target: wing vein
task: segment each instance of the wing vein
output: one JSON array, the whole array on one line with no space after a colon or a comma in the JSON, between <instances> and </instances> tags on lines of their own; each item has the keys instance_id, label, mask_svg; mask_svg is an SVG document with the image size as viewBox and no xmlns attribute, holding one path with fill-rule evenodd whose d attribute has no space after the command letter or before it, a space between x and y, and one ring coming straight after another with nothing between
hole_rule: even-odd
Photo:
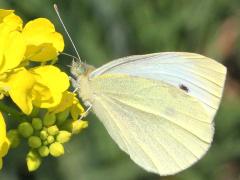
<instances>
[{"instance_id":1,"label":"wing vein","mask_svg":"<svg viewBox=\"0 0 240 180\"><path fill-rule=\"evenodd\" d=\"M120 92L114 93L115 92L105 91L105 92L100 94L101 93L96 93L93 95L103 95L108 94L113 96L114 95L120 95L120 94L124 96L126 96L130 94ZM203 123L209 124L209 123L200 119L198 119L188 114L178 111L175 111L181 113L189 117L193 120L202 122ZM132 95L131 93L132 97L143 98L140 96L136 96L136 95L138 91L139 90L135 91ZM154 97L147 97L150 99L154 99L154 100L158 99L161 100L160 98ZM144 89L148 89L146 88L143 88L140 90Z\"/></svg>"},{"instance_id":2,"label":"wing vein","mask_svg":"<svg viewBox=\"0 0 240 180\"><path fill-rule=\"evenodd\" d=\"M157 141L158 143L162 148L168 155L173 161L177 166L181 168L181 167L176 161L174 158L161 143L158 142L160 141ZM152 157L151 157L147 154L145 148L140 144L142 143L137 143L141 148L146 155L148 158L149 156L149 158L155 167L157 170L158 168L152 160ZM115 100L107 96L103 96L106 98L104 99L107 99L113 103L117 106L124 111L124 107L123 109L120 105L119 107L119 103L116 103ZM137 139L136 138L131 131L130 132L136 141L136 142L140 141ZM142 131L141 130L141 129L137 124L137 126L139 130L138 132ZM126 129L128 128L126 127L125 127Z\"/></svg>"},{"instance_id":3,"label":"wing vein","mask_svg":"<svg viewBox=\"0 0 240 180\"><path fill-rule=\"evenodd\" d=\"M132 108L140 111L146 113L151 114L158 117L159 116L171 123L171 124L180 128L184 130L188 133L192 134L195 137L201 141L206 142L204 143L209 143L207 142L197 135L188 130L184 127L176 123L167 117L161 114L157 114L153 112L148 111L144 111L143 109L136 107L130 104L120 100L121 99L116 99L118 98L107 96L119 102L120 103L126 105L124 106L128 106Z\"/></svg>"}]
</instances>

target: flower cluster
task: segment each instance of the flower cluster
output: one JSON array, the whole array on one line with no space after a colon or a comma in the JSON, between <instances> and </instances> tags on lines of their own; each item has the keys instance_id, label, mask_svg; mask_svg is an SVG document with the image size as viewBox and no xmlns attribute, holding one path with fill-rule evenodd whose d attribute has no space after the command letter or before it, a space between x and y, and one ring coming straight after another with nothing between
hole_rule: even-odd
<instances>
[{"instance_id":1,"label":"flower cluster","mask_svg":"<svg viewBox=\"0 0 240 180\"><path fill-rule=\"evenodd\" d=\"M13 10L6 10L0 9L0 99L6 98L10 97L20 110L24 114L31 120L24 120L23 118L17 128L10 130L6 133L6 126L2 115L0 112L0 169L2 166L2 158L7 154L9 147L14 148L19 145L21 139L27 139L30 151L27 156L27 163L30 171L36 170L39 166L41 161L41 157L46 157L49 153L56 157L62 155L64 151L62 144L68 141L72 135L80 132L82 128L88 127L86 121L77 121L84 111L74 93L67 91L70 85L68 76L52 63L57 60L58 55L64 50L64 43L62 35L55 31L54 25L47 19L43 18L36 19L29 22L24 26L21 18L15 14ZM0 109L4 116L4 110Z\"/></svg>"}]
</instances>

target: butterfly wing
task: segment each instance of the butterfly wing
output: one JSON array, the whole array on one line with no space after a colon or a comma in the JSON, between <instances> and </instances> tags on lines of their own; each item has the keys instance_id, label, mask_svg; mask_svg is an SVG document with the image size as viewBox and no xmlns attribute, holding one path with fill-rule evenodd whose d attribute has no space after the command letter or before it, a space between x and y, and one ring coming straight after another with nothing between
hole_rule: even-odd
<instances>
[{"instance_id":1,"label":"butterfly wing","mask_svg":"<svg viewBox=\"0 0 240 180\"><path fill-rule=\"evenodd\" d=\"M211 143L214 131L213 123L204 121L210 117L203 106L199 103L197 99L189 95L183 91L165 83L164 82L125 75L102 75L95 78L91 81L91 85L93 92L93 110L102 122L111 136L120 147L123 150L130 155L131 159L136 163L147 170L162 175L174 174L188 167L198 160L208 149Z\"/></svg>"},{"instance_id":2,"label":"butterfly wing","mask_svg":"<svg viewBox=\"0 0 240 180\"><path fill-rule=\"evenodd\" d=\"M190 166L206 153L211 143L214 131L212 120L218 108L221 98L225 79L226 71L225 67L215 61L201 55L188 53L159 53L140 56L132 56L116 60L109 63L92 72L89 76L92 94L91 99L93 105L93 109L96 114L103 123L109 133L122 150L129 154L133 161L149 171L163 175L174 174Z\"/></svg>"},{"instance_id":3,"label":"butterfly wing","mask_svg":"<svg viewBox=\"0 0 240 180\"><path fill-rule=\"evenodd\" d=\"M197 54L192 53L172 52L168 52L164 53L157 53L144 55L132 56L115 60L99 68L90 74L90 79L103 74L127 74L131 76L135 76L152 79L159 80L165 82L174 86L178 88L182 85L188 89L188 93L199 100L210 114L212 118L207 120L212 121L217 110L220 102L224 85L226 74L226 68L222 65L214 60L204 56Z\"/></svg>"}]
</instances>

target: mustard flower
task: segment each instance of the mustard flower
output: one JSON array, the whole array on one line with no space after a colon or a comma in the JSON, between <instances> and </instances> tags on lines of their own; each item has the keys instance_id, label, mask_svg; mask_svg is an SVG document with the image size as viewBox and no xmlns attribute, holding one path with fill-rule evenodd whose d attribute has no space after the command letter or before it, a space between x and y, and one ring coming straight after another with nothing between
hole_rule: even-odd
<instances>
[{"instance_id":1,"label":"mustard flower","mask_svg":"<svg viewBox=\"0 0 240 180\"><path fill-rule=\"evenodd\" d=\"M25 114L30 114L34 105L41 108L47 108L55 106L59 103L62 97L62 93L69 87L69 83L67 75L54 66L50 66L38 67L27 70L26 68L20 67L22 62L27 60L40 61L47 61L56 58L59 52L63 51L64 43L62 36L56 32L53 24L48 20L44 18L39 18L29 22L24 28L22 28L23 24L21 18L14 14L14 11L10 10L4 10L0 9L0 85L1 99L4 94L9 94L12 99L20 108Z\"/></svg>"},{"instance_id":2,"label":"mustard flower","mask_svg":"<svg viewBox=\"0 0 240 180\"><path fill-rule=\"evenodd\" d=\"M64 48L64 43L62 35L55 31L54 25L47 19L43 18L36 19L29 22L24 26L21 18L14 14L14 10L6 10L0 9L0 100L5 96L9 96L12 100L21 110L24 114L28 116L19 123L15 129L11 129L6 133L6 126L2 115L0 112L0 170L2 167L2 159L8 151L9 147L14 148L18 147L22 140L27 141L29 151L26 157L27 166L29 171L34 171L38 169L42 163L42 159L48 156L58 157L64 155L64 144L68 142L72 136L79 133L88 126L88 121L78 121L79 117L84 114L84 110L79 101L74 93L67 91L70 85L68 76L58 68L52 65L44 65L46 61L55 60L59 54ZM29 67L31 61L39 62L39 66ZM43 112L41 109L45 109Z\"/></svg>"},{"instance_id":3,"label":"mustard flower","mask_svg":"<svg viewBox=\"0 0 240 180\"><path fill-rule=\"evenodd\" d=\"M27 45L27 49L25 54L25 58L34 61L42 62L54 59L58 56L59 52L62 52L64 48L64 43L63 38L61 34L56 32L55 31L54 25L47 19L43 18L38 18L27 23L25 27L23 29L22 34Z\"/></svg>"},{"instance_id":4,"label":"mustard flower","mask_svg":"<svg viewBox=\"0 0 240 180\"><path fill-rule=\"evenodd\" d=\"M60 71L58 68L51 65L45 65L47 66L42 66L34 68L28 70L22 67L14 70L10 73L5 81L5 89L8 89L9 94L12 99L25 114L30 114L32 111L34 105L41 108L48 108L56 106L60 103L62 98L63 92L67 90L69 86L69 81L68 77L65 73Z\"/></svg>"},{"instance_id":5,"label":"mustard flower","mask_svg":"<svg viewBox=\"0 0 240 180\"><path fill-rule=\"evenodd\" d=\"M4 120L4 119L1 113L0 114L0 169L2 168L2 164L3 164L2 158L7 154L10 144L6 136L6 126Z\"/></svg>"}]
</instances>

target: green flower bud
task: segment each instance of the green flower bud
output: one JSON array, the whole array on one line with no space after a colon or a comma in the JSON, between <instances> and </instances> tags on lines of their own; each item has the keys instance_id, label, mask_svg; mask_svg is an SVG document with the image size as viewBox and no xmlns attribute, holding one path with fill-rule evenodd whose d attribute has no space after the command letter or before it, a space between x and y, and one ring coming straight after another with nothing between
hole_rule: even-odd
<instances>
[{"instance_id":1,"label":"green flower bud","mask_svg":"<svg viewBox=\"0 0 240 180\"><path fill-rule=\"evenodd\" d=\"M63 144L64 143L68 142L69 141L71 137L71 133L67 131L60 131L56 138L57 141Z\"/></svg>"},{"instance_id":2,"label":"green flower bud","mask_svg":"<svg viewBox=\"0 0 240 180\"><path fill-rule=\"evenodd\" d=\"M47 131L43 130L41 131L40 132L40 137L42 140L46 140L48 136L48 135Z\"/></svg>"},{"instance_id":3,"label":"green flower bud","mask_svg":"<svg viewBox=\"0 0 240 180\"><path fill-rule=\"evenodd\" d=\"M45 157L49 155L49 148L46 146L41 146L38 150L39 153L41 157Z\"/></svg>"},{"instance_id":4,"label":"green flower bud","mask_svg":"<svg viewBox=\"0 0 240 180\"><path fill-rule=\"evenodd\" d=\"M19 134L17 130L15 129L13 130L9 130L7 134L7 138L8 138L10 142L11 148L15 148L20 144L21 140L19 136Z\"/></svg>"},{"instance_id":5,"label":"green flower bud","mask_svg":"<svg viewBox=\"0 0 240 180\"><path fill-rule=\"evenodd\" d=\"M32 121L32 125L35 130L41 130L43 126L42 120L39 118L33 118Z\"/></svg>"},{"instance_id":6,"label":"green flower bud","mask_svg":"<svg viewBox=\"0 0 240 180\"><path fill-rule=\"evenodd\" d=\"M56 143L51 144L49 148L50 154L55 157L58 157L64 154L64 148L62 144L58 142L54 142Z\"/></svg>"},{"instance_id":7,"label":"green flower bud","mask_svg":"<svg viewBox=\"0 0 240 180\"><path fill-rule=\"evenodd\" d=\"M82 130L83 129L88 127L88 122L87 121L79 120L75 120L77 121L73 121L72 124L72 132L73 134L77 134L81 132Z\"/></svg>"},{"instance_id":8,"label":"green flower bud","mask_svg":"<svg viewBox=\"0 0 240 180\"><path fill-rule=\"evenodd\" d=\"M49 127L47 130L48 134L54 136L58 134L59 132L59 130L57 126L56 125Z\"/></svg>"},{"instance_id":9,"label":"green flower bud","mask_svg":"<svg viewBox=\"0 0 240 180\"><path fill-rule=\"evenodd\" d=\"M24 122L20 124L19 124L18 129L19 135L20 133L23 137L27 138L30 137L33 133L34 129L33 131L33 128L29 122Z\"/></svg>"},{"instance_id":10,"label":"green flower bud","mask_svg":"<svg viewBox=\"0 0 240 180\"><path fill-rule=\"evenodd\" d=\"M43 119L43 123L45 127L46 125L48 127L54 125L56 121L56 117L54 113L46 113Z\"/></svg>"},{"instance_id":11,"label":"green flower bud","mask_svg":"<svg viewBox=\"0 0 240 180\"><path fill-rule=\"evenodd\" d=\"M65 121L61 127L62 130L66 130L67 131L72 132L72 121L69 119Z\"/></svg>"},{"instance_id":12,"label":"green flower bud","mask_svg":"<svg viewBox=\"0 0 240 180\"><path fill-rule=\"evenodd\" d=\"M47 139L48 144L50 144L54 142L55 140L56 139L52 136L48 136Z\"/></svg>"},{"instance_id":13,"label":"green flower bud","mask_svg":"<svg viewBox=\"0 0 240 180\"><path fill-rule=\"evenodd\" d=\"M57 123L58 125L62 125L67 119L68 117L70 112L69 109L68 109L64 110L64 111L57 114Z\"/></svg>"},{"instance_id":14,"label":"green flower bud","mask_svg":"<svg viewBox=\"0 0 240 180\"><path fill-rule=\"evenodd\" d=\"M44 147L45 146L49 145L48 141L46 140L44 141L43 142Z\"/></svg>"},{"instance_id":15,"label":"green flower bud","mask_svg":"<svg viewBox=\"0 0 240 180\"><path fill-rule=\"evenodd\" d=\"M40 156L39 156L37 152L33 151L30 151L27 155L26 159L28 170L31 172L36 170L40 167L42 160Z\"/></svg>"},{"instance_id":16,"label":"green flower bud","mask_svg":"<svg viewBox=\"0 0 240 180\"><path fill-rule=\"evenodd\" d=\"M28 145L33 148L39 148L42 144L41 139L37 136L32 136L30 137L29 137L28 141Z\"/></svg>"}]
</instances>

